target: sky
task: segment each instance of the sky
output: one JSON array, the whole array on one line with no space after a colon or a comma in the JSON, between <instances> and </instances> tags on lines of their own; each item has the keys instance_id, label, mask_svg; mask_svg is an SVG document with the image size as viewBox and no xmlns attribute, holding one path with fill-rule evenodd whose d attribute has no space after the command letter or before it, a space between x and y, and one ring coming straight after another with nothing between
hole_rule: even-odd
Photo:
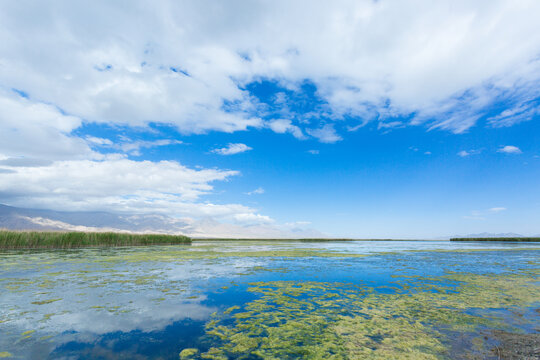
<instances>
[{"instance_id":1,"label":"sky","mask_svg":"<svg viewBox=\"0 0 540 360\"><path fill-rule=\"evenodd\" d=\"M436 1L404 0L355 1L94 1L90 2L54 1L40 2L20 0L0 2L0 203L12 206L70 211L102 211L144 214L158 213L182 219L210 219L243 227L314 229L327 236L370 238L424 238L484 232L540 235L540 3L536 0Z\"/></svg>"}]
</instances>

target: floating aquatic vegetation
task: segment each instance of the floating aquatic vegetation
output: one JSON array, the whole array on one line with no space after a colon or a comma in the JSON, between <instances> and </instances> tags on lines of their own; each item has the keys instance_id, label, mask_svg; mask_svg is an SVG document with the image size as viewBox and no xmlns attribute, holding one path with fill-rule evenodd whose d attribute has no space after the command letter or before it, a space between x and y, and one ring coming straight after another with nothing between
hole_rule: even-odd
<instances>
[{"instance_id":1,"label":"floating aquatic vegetation","mask_svg":"<svg viewBox=\"0 0 540 360\"><path fill-rule=\"evenodd\" d=\"M49 304L54 302L62 300L61 298L56 298L58 299L50 299L39 301L38 301L31 302L32 304L39 305Z\"/></svg>"},{"instance_id":2,"label":"floating aquatic vegetation","mask_svg":"<svg viewBox=\"0 0 540 360\"><path fill-rule=\"evenodd\" d=\"M206 336L223 344L200 356L211 356L219 358L243 358L249 354L266 359L300 358L311 359L342 359L347 358L370 359L441 359L449 357L450 339L449 334L472 334L482 328L508 328L508 324L494 313L486 314L475 314L474 310L503 309L529 306L540 300L540 287L529 274L514 274L495 276L487 276L472 274L453 274L437 278L415 278L409 290L397 288L392 294L380 293L376 289L358 285L343 283L279 281L253 283L248 291L261 296L241 308L237 306L230 307L207 324ZM406 281L411 283L411 277L405 277Z\"/></svg>"},{"instance_id":3,"label":"floating aquatic vegetation","mask_svg":"<svg viewBox=\"0 0 540 360\"><path fill-rule=\"evenodd\" d=\"M192 359L198 354L199 350L195 348L186 348L180 352L179 356L181 360L185 360Z\"/></svg>"},{"instance_id":4,"label":"floating aquatic vegetation","mask_svg":"<svg viewBox=\"0 0 540 360\"><path fill-rule=\"evenodd\" d=\"M36 349L54 346L59 350L68 341L79 342L90 349L96 346L104 347L111 356L134 358L143 353L141 343L122 355L105 343L96 344L94 337L119 341L136 336L148 337L164 358L208 359L261 358L275 359L280 358L334 359L349 358L452 358L455 335L465 334L468 347L476 343L477 352L490 350L476 333L478 329L498 329L512 332L512 325L531 332L531 305L538 297L538 248L492 248L447 250L441 242L442 252L415 243L392 252L383 251L391 247L365 243L348 245L256 242L243 241L155 247L27 251L13 250L0 253L0 300L7 305L0 310L1 331L0 348L23 358ZM196 325L185 333L186 325L172 325L184 319L196 317ZM36 333L25 339L19 334L28 329L35 329ZM51 355L75 356L74 352ZM450 246L475 246L454 243Z\"/></svg>"}]
</instances>

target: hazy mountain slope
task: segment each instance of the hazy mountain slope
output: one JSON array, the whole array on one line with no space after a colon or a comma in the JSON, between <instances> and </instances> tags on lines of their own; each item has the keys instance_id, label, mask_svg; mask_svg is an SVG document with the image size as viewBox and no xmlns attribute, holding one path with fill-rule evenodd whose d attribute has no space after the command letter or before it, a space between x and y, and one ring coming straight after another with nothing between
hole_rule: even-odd
<instances>
[{"instance_id":1,"label":"hazy mountain slope","mask_svg":"<svg viewBox=\"0 0 540 360\"><path fill-rule=\"evenodd\" d=\"M316 230L297 228L283 228L273 225L244 225L223 223L211 218L198 220L188 219L178 219L159 214L117 214L105 212L63 212L50 210L18 208L0 204L0 228L19 230L57 230L80 231L119 231L182 234L194 237L258 238L262 237L267 238L327 237Z\"/></svg>"}]
</instances>

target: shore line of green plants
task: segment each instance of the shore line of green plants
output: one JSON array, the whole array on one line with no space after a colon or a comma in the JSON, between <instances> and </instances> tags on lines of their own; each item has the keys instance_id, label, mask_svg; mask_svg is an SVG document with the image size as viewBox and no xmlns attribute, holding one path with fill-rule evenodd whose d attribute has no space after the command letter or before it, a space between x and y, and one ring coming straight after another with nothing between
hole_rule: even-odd
<instances>
[{"instance_id":1,"label":"shore line of green plants","mask_svg":"<svg viewBox=\"0 0 540 360\"><path fill-rule=\"evenodd\" d=\"M188 236L178 235L154 234L141 234L106 232L72 232L40 231L8 231L2 230L0 233L0 249L62 249L92 247L142 246L155 245L191 244L191 240Z\"/></svg>"},{"instance_id":2,"label":"shore line of green plants","mask_svg":"<svg viewBox=\"0 0 540 360\"><path fill-rule=\"evenodd\" d=\"M540 237L493 237L491 238L451 238L450 241L468 241L477 242L481 241L504 242L540 242Z\"/></svg>"}]
</instances>

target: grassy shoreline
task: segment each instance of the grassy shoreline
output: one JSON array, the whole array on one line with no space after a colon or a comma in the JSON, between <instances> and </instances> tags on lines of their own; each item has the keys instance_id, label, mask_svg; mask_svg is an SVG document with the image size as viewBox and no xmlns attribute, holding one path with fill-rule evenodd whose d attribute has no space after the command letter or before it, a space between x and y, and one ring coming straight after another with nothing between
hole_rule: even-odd
<instances>
[{"instance_id":1,"label":"grassy shoreline","mask_svg":"<svg viewBox=\"0 0 540 360\"><path fill-rule=\"evenodd\" d=\"M280 242L284 241L299 242L333 242L356 241L404 241L399 239L362 239L328 238L273 239L267 238L254 239L232 238L191 238L181 235L151 234L139 234L108 232L71 232L49 231L22 231L0 230L0 250L15 249L61 249L93 247L138 246L161 245L189 244L193 242L232 241L255 241ZM493 242L540 242L540 238L530 237L513 238L509 237L502 238L453 238L449 241L463 241L476 242L480 241Z\"/></svg>"},{"instance_id":2,"label":"grassy shoreline","mask_svg":"<svg viewBox=\"0 0 540 360\"><path fill-rule=\"evenodd\" d=\"M191 244L191 238L181 235L149 234L139 234L104 232L100 233L94 232L63 232L33 231L5 231L3 229L0 233L0 249L62 249L92 247L138 246L158 245Z\"/></svg>"},{"instance_id":3,"label":"grassy shoreline","mask_svg":"<svg viewBox=\"0 0 540 360\"><path fill-rule=\"evenodd\" d=\"M503 242L540 242L540 238L538 237L501 237L497 238L493 237L495 238L451 238L450 241L466 241L477 242L482 241Z\"/></svg>"}]
</instances>

